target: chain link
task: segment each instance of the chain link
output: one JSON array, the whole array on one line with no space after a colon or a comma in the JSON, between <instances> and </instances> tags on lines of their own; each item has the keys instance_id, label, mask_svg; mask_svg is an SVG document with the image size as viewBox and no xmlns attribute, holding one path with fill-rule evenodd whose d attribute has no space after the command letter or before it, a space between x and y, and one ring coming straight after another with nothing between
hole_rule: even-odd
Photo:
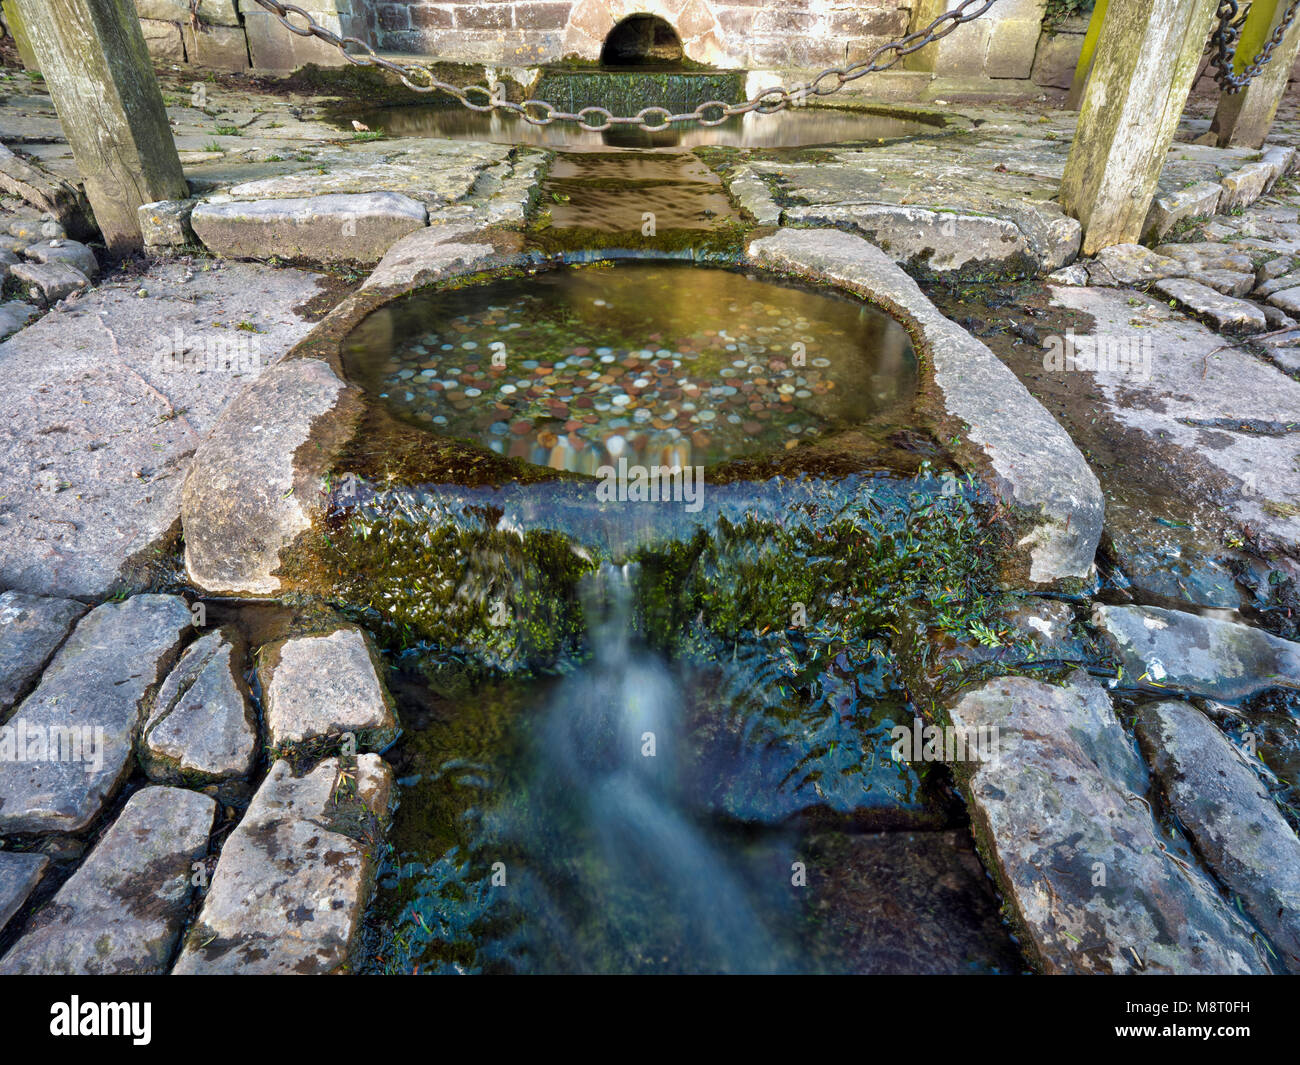
<instances>
[{"instance_id":1,"label":"chain link","mask_svg":"<svg viewBox=\"0 0 1300 1065\"><path fill-rule=\"evenodd\" d=\"M457 99L464 107L477 112L509 111L535 126L546 126L556 122L572 122L588 132L602 132L613 127L635 127L653 132L690 122L714 127L736 116L751 113L769 114L804 104L810 96L826 97L842 90L846 85L866 75L890 69L907 56L952 33L959 26L983 16L999 0L962 0L955 8L939 16L925 28L880 46L863 60L823 71L810 82L790 88L775 85L736 105L715 99L701 104L690 113L674 114L664 107L647 107L632 116L616 116L603 107L591 106L576 112L562 112L546 101L530 99L517 104L504 99L493 89L482 85L458 86L439 80L429 68L416 64L402 65L379 56L373 47L354 37L341 37L318 23L303 8L277 0L255 0L289 30L301 37L314 37L339 49L346 61L354 65L381 68L395 74L406 87L420 93L443 92ZM299 26L289 21L290 14L302 18ZM482 102L471 101L470 94L481 94Z\"/></svg>"},{"instance_id":2,"label":"chain link","mask_svg":"<svg viewBox=\"0 0 1300 1065\"><path fill-rule=\"evenodd\" d=\"M1241 32L1241 25L1238 19L1240 5L1238 0L1220 0L1217 16L1220 24L1211 38L1212 46L1211 66L1215 69L1215 80L1224 91L1230 94L1240 93L1258 75L1271 59L1273 53L1280 44L1300 11L1300 0L1291 0L1283 16L1261 50L1239 75L1233 71Z\"/></svg>"}]
</instances>

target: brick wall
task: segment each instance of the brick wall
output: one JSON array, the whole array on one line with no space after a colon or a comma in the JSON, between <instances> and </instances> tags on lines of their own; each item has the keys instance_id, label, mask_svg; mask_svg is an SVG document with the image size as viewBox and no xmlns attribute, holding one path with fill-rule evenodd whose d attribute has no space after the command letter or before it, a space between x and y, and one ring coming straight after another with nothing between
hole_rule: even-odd
<instances>
[{"instance_id":1,"label":"brick wall","mask_svg":"<svg viewBox=\"0 0 1300 1065\"><path fill-rule=\"evenodd\" d=\"M633 14L652 14L664 18L679 33L688 58L716 65L741 68L801 66L840 62L861 57L888 38L907 32L913 0L571 0L374 0L370 25L378 48L430 54L445 58L517 64L551 61L571 55L597 60L606 36L621 19Z\"/></svg>"},{"instance_id":2,"label":"brick wall","mask_svg":"<svg viewBox=\"0 0 1300 1065\"><path fill-rule=\"evenodd\" d=\"M724 68L759 70L804 70L863 59L883 43L919 28L951 6L950 0L295 0L334 32L359 37L382 51L501 66L533 66L572 56L598 61L606 37L621 20L635 14L654 14L673 26L689 59ZM200 30L189 25L189 0L135 0L150 49L158 61L221 69L241 69L292 70L308 62L339 63L338 54L321 42L292 34L252 0L199 0ZM905 61L908 68L946 76L1031 80L1045 86L1068 81L1083 28L1039 36L1045 0L1002 0L995 10Z\"/></svg>"}]
</instances>

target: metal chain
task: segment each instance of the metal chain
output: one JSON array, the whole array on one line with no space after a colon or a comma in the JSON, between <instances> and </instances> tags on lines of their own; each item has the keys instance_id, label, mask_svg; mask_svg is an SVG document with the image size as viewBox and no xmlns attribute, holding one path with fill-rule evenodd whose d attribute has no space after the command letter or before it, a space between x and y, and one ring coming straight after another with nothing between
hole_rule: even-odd
<instances>
[{"instance_id":1,"label":"metal chain","mask_svg":"<svg viewBox=\"0 0 1300 1065\"><path fill-rule=\"evenodd\" d=\"M467 108L477 112L511 111L534 126L546 126L556 122L574 122L588 132L601 132L618 125L660 132L682 122L716 127L734 116L755 112L766 115L802 105L810 96L827 97L867 74L890 69L908 55L952 33L959 26L983 16L998 0L964 0L921 30L882 45L861 61L822 71L813 81L792 88L776 87L762 91L741 104L732 104L717 100L705 102L689 113L675 114L663 107L646 107L633 116L618 117L603 107L589 106L577 112L563 112L544 101L530 99L517 104L501 98L495 90L483 85L459 86L438 80L429 68L416 64L404 66L379 56L373 47L354 37L341 37L317 23L306 10L280 0L255 0L291 32L303 37L314 37L339 49L344 58L353 65L378 67L394 73L404 85L416 92L445 92ZM290 13L304 20L301 28L288 20ZM361 52L347 50L354 44ZM482 102L470 99L472 93Z\"/></svg>"},{"instance_id":2,"label":"metal chain","mask_svg":"<svg viewBox=\"0 0 1300 1065\"><path fill-rule=\"evenodd\" d=\"M1213 50L1210 64L1215 70L1215 80L1224 91L1230 94L1240 93L1260 73L1270 60L1300 11L1300 0L1292 0L1281 19L1262 49L1239 75L1233 71L1241 30L1238 20L1240 5L1238 0L1220 0L1217 16L1220 24L1211 38Z\"/></svg>"}]
</instances>

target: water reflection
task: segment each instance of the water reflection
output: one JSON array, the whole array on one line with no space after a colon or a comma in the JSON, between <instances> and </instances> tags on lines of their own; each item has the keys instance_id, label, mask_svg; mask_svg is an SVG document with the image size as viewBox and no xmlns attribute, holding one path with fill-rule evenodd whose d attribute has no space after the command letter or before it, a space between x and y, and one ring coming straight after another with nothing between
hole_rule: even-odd
<instances>
[{"instance_id":1,"label":"water reflection","mask_svg":"<svg viewBox=\"0 0 1300 1065\"><path fill-rule=\"evenodd\" d=\"M508 112L483 113L432 105L412 105L346 113L345 124L356 118L371 128L394 137L427 137L584 150L608 148L654 149L661 148L691 149L709 145L760 149L873 141L935 134L936 125L893 116L819 108L803 108L767 115L753 113L732 118L720 126L684 125L656 132L618 126L604 132L588 132L569 122L537 127Z\"/></svg>"}]
</instances>

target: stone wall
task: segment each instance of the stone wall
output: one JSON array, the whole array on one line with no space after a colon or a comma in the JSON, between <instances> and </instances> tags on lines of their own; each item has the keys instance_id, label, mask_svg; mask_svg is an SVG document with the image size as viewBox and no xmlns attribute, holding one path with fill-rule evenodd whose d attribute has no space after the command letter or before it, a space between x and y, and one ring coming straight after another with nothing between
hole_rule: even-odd
<instances>
[{"instance_id":1,"label":"stone wall","mask_svg":"<svg viewBox=\"0 0 1300 1065\"><path fill-rule=\"evenodd\" d=\"M135 0L146 44L156 62L223 71L238 71L253 68L272 71L290 71L310 62L329 64L339 62L337 50L314 38L301 37L282 26L272 14L252 0L201 0L193 13L189 0ZM314 20L341 36L355 36L370 43L370 0L294 0L296 5L311 13Z\"/></svg>"},{"instance_id":2,"label":"stone wall","mask_svg":"<svg viewBox=\"0 0 1300 1065\"><path fill-rule=\"evenodd\" d=\"M862 59L886 41L922 28L953 5L956 0L295 0L319 22L342 36L355 36L383 52L524 68L573 56L597 62L606 39L617 24L632 15L649 14L663 19L676 31L688 59L720 67L764 71L802 71ZM335 65L341 61L336 50L315 39L292 34L254 0L200 0L192 16L189 0L135 0L146 42L157 62L208 69L290 71L310 62ZM1087 27L1087 19L1071 19L1045 30L1041 24L1047 0L1001 0L992 11L906 59L901 68L966 81L1023 82L1026 89L1070 87ZM13 0L3 0L7 15Z\"/></svg>"}]
</instances>

